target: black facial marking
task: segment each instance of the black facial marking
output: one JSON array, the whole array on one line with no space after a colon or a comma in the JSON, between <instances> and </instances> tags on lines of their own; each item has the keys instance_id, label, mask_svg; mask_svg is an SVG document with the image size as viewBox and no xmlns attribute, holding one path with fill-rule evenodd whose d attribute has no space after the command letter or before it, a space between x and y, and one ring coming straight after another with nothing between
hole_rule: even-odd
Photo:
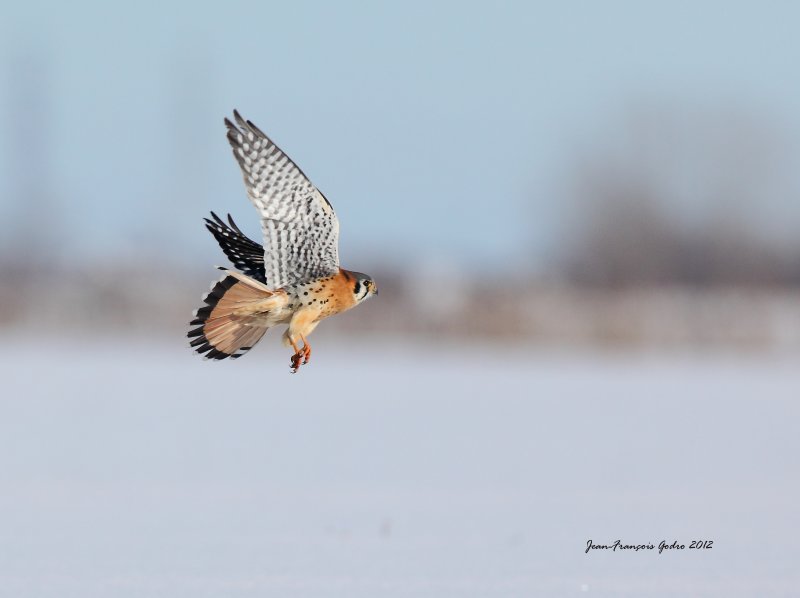
<instances>
[{"instance_id":1,"label":"black facial marking","mask_svg":"<svg viewBox=\"0 0 800 598\"><path fill-rule=\"evenodd\" d=\"M361 282L358 280L357 279L355 285L354 290L354 294L357 295L358 295L361 287Z\"/></svg>"}]
</instances>

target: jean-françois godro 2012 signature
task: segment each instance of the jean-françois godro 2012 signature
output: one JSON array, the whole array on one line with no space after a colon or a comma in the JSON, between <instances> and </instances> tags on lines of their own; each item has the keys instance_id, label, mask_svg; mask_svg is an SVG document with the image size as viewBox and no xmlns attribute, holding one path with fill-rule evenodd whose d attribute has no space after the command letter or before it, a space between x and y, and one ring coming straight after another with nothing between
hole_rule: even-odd
<instances>
[{"instance_id":1,"label":"jean-fran\u00e7ois godro 2012 signature","mask_svg":"<svg viewBox=\"0 0 800 598\"><path fill-rule=\"evenodd\" d=\"M693 540L687 545L676 540L671 543L663 540L657 544L649 542L638 544L630 544L624 543L619 539L610 544L596 544L590 538L586 543L585 553L592 551L629 551L633 552L655 550L660 554L666 551L691 550L703 550L712 548L714 540Z\"/></svg>"}]
</instances>

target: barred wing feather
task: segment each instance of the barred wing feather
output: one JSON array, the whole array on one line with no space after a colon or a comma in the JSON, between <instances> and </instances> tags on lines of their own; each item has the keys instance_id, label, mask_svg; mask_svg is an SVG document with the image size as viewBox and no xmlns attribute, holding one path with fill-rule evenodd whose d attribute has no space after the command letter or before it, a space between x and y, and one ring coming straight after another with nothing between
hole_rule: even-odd
<instances>
[{"instance_id":1,"label":"barred wing feather","mask_svg":"<svg viewBox=\"0 0 800 598\"><path fill-rule=\"evenodd\" d=\"M330 203L288 156L251 122L244 119L234 110L235 123L226 118L227 136L242 172L248 195L260 214L264 241L264 268L266 283L270 288L276 289L329 276L338 272L338 220Z\"/></svg>"},{"instance_id":2,"label":"barred wing feather","mask_svg":"<svg viewBox=\"0 0 800 598\"><path fill-rule=\"evenodd\" d=\"M230 261L242 272L260 282L265 283L264 258L264 248L244 234L235 223L230 214L228 216L228 223L224 221L212 211L211 213L212 219L205 218L206 228L211 232Z\"/></svg>"}]
</instances>

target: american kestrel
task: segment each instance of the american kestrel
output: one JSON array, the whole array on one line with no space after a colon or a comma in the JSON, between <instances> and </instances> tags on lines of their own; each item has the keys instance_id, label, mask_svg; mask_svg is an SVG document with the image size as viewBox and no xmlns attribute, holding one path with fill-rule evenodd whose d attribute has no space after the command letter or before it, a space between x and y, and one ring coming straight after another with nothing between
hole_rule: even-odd
<instances>
[{"instance_id":1,"label":"american kestrel","mask_svg":"<svg viewBox=\"0 0 800 598\"><path fill-rule=\"evenodd\" d=\"M238 271L219 268L226 273L203 299L206 305L196 310L188 336L195 351L211 359L238 358L254 346L271 326L289 324L283 336L284 344L292 347L291 370L296 373L301 364L307 364L312 353L307 338L322 319L352 308L378 292L376 285L370 276L340 268L338 254L338 220L330 203L288 156L251 122L234 111L235 123L226 118L227 137L242 172L248 196L259 212L264 242L263 247L243 234L229 214L227 224L213 212L205 224Z\"/></svg>"}]
</instances>

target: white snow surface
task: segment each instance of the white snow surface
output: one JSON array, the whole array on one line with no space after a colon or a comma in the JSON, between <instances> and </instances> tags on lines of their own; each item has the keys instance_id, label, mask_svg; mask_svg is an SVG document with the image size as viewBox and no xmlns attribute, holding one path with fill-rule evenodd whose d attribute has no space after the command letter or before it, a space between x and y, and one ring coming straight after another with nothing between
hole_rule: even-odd
<instances>
[{"instance_id":1,"label":"white snow surface","mask_svg":"<svg viewBox=\"0 0 800 598\"><path fill-rule=\"evenodd\" d=\"M313 362L296 375L288 374L288 353L272 338L236 362L205 362L188 352L184 342L45 339L6 338L0 350L0 596L49 598L138 597L323 597L800 596L798 545L800 534L800 372L797 355L673 354L574 354L495 346L460 347L324 337L314 345ZM685 550L584 551L589 538L597 544L681 542ZM691 540L714 540L712 549L688 550Z\"/></svg>"}]
</instances>

